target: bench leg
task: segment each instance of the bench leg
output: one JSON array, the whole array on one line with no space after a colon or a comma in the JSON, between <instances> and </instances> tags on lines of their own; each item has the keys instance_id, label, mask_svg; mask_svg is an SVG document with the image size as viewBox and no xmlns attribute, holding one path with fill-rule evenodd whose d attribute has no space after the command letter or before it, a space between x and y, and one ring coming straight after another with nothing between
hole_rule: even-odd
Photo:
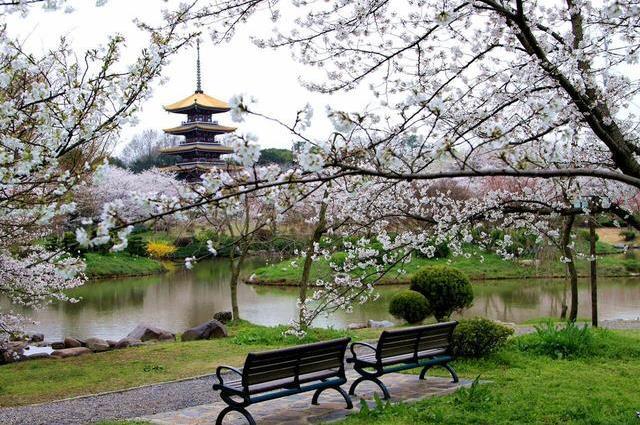
<instances>
[{"instance_id":1,"label":"bench leg","mask_svg":"<svg viewBox=\"0 0 640 425\"><path fill-rule=\"evenodd\" d=\"M452 377L453 378L452 383L456 383L460 381L454 369L448 364L441 365L448 370ZM425 366L421 372L419 378L421 380L425 379L426 374L428 371L432 366Z\"/></svg>"},{"instance_id":2,"label":"bench leg","mask_svg":"<svg viewBox=\"0 0 640 425\"><path fill-rule=\"evenodd\" d=\"M334 389L342 395L345 400L347 405L347 409L352 409L353 405L351 400L349 396L341 387L337 386L335 387L329 387L316 390L312 398L312 404L314 405L318 405L318 399L320 395L324 390L329 389Z\"/></svg>"},{"instance_id":3,"label":"bench leg","mask_svg":"<svg viewBox=\"0 0 640 425\"><path fill-rule=\"evenodd\" d=\"M256 425L255 421L249 412L245 409L241 407L228 406L220 412L216 420L216 425L222 425L223 418L230 412L233 411L239 412L241 414L245 417L250 425Z\"/></svg>"},{"instance_id":4,"label":"bench leg","mask_svg":"<svg viewBox=\"0 0 640 425\"><path fill-rule=\"evenodd\" d=\"M450 373L453 379L452 382L454 383L458 383L459 381L459 379L454 369L449 364L445 364L444 366Z\"/></svg>"},{"instance_id":5,"label":"bench leg","mask_svg":"<svg viewBox=\"0 0 640 425\"><path fill-rule=\"evenodd\" d=\"M390 395L385 385L378 378L362 376L356 380L351 386L349 390L349 395L354 395L357 385L366 380L375 383L382 391L383 395L383 399L387 400L390 399Z\"/></svg>"}]
</instances>

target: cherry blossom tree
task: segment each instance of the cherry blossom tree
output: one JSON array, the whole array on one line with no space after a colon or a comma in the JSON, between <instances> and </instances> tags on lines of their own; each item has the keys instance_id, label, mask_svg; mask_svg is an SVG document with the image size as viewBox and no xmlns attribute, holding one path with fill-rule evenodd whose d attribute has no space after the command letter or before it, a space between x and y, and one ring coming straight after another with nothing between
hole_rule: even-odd
<instances>
[{"instance_id":1,"label":"cherry blossom tree","mask_svg":"<svg viewBox=\"0 0 640 425\"><path fill-rule=\"evenodd\" d=\"M83 263L63 252L46 250L37 241L47 235L54 220L75 211L77 206L72 197L74 189L87 179L104 158L110 141L133 116L142 101L148 98L151 82L158 78L163 67L174 52L190 40L191 35L178 33L178 26L189 10L186 6L172 12L166 12L163 25L157 29L140 23L140 29L148 32L150 42L133 63L123 64L120 57L125 41L121 35L114 35L103 45L78 54L63 37L54 49L41 53L30 52L17 40L12 38L6 25L0 23L0 293L16 303L35 308L54 299L67 300L64 290L84 283ZM0 313L0 345L17 327L21 319L7 310ZM0 1L0 20L17 9L25 14L35 1ZM46 2L47 7L58 7L64 2Z\"/></svg>"},{"instance_id":2,"label":"cherry blossom tree","mask_svg":"<svg viewBox=\"0 0 640 425\"><path fill-rule=\"evenodd\" d=\"M314 92L333 93L365 86L378 100L375 105L355 113L327 107L327 115L335 127L322 138L310 132L309 125L314 113L309 105L302 107L292 121L262 113L248 96L236 96L230 102L235 120L252 113L289 130L299 146L295 167L283 173L270 173L242 182L226 182L224 176L206 176L206 190L189 199L177 200L149 218L156 218L206 206L224 206L230 198L256 193L306 192L299 186L316 186L344 180L346 187L341 209L369 236L350 247L342 273L337 271L332 282L322 283L330 305L342 305L345 288L368 288L381 275L410 258L412 252L433 253L435 243L447 242L455 254L464 255L462 244L470 240L482 245L484 236L473 237L474 224L481 220L509 227L525 227L540 234L554 232L551 220L539 220L540 215L555 218L588 213L589 207L575 202L590 193L589 184L614 185L617 189L640 188L640 172L637 117L631 102L638 94L638 80L631 71L638 60L640 8L635 0L538 2L480 0L474 1L341 1L280 3L268 0L204 2L185 17L208 30L216 42L233 38L235 30L253 16L258 19L266 15L278 23L273 37L256 34L255 41L261 47L289 48L300 62L314 69L305 85ZM461 200L438 188L439 182L466 181L476 190L492 175L549 182L553 179L573 181L561 198L547 197L528 189L519 200L502 191ZM101 236L103 242L129 224L117 220L117 206L106 204ZM256 160L254 141L237 146L242 165L250 167ZM389 227L414 221L430 224L424 230L407 228L391 234ZM602 208L628 218L622 205L606 197ZM389 254L382 255L369 244L374 238ZM509 258L509 239L501 241L501 252Z\"/></svg>"}]
</instances>

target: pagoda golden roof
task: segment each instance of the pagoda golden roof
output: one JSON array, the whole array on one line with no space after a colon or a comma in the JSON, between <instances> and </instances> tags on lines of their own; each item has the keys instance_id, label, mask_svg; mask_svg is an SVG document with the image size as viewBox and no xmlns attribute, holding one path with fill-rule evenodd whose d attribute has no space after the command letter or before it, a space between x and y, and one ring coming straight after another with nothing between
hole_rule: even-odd
<instances>
[{"instance_id":1,"label":"pagoda golden roof","mask_svg":"<svg viewBox=\"0 0 640 425\"><path fill-rule=\"evenodd\" d=\"M179 101L169 105L164 106L164 109L170 112L179 113L183 113L196 108L216 112L226 112L230 110L229 105L225 102L212 97L202 92L197 92Z\"/></svg>"},{"instance_id":2,"label":"pagoda golden roof","mask_svg":"<svg viewBox=\"0 0 640 425\"><path fill-rule=\"evenodd\" d=\"M233 153L233 148L226 146L217 144L203 143L190 143L188 144L182 144L174 146L162 148L161 153L169 154L174 153L180 153L193 150L196 150L212 152L229 153Z\"/></svg>"},{"instance_id":3,"label":"pagoda golden roof","mask_svg":"<svg viewBox=\"0 0 640 425\"><path fill-rule=\"evenodd\" d=\"M175 127L162 130L167 134L179 135L187 133L194 130L202 130L215 133L227 133L235 131L237 129L234 127L230 127L212 123L204 122L191 122Z\"/></svg>"}]
</instances>

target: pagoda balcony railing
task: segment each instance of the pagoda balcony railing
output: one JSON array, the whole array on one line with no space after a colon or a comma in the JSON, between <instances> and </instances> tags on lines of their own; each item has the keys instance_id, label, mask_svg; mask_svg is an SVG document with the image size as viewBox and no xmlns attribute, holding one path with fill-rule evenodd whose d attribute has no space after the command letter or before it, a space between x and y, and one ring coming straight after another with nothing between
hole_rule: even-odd
<instances>
[{"instance_id":1,"label":"pagoda balcony railing","mask_svg":"<svg viewBox=\"0 0 640 425\"><path fill-rule=\"evenodd\" d=\"M203 164L204 165L225 165L226 163L225 161L221 160L196 160L198 161L177 162L176 165L179 166L187 166Z\"/></svg>"},{"instance_id":2,"label":"pagoda balcony railing","mask_svg":"<svg viewBox=\"0 0 640 425\"><path fill-rule=\"evenodd\" d=\"M194 120L190 120L182 121L181 125L185 125L197 123L205 123L217 125L220 123L216 120L210 120L212 119L206 120L200 120L196 119Z\"/></svg>"},{"instance_id":3,"label":"pagoda balcony railing","mask_svg":"<svg viewBox=\"0 0 640 425\"><path fill-rule=\"evenodd\" d=\"M194 146L198 144L209 144L222 147L228 147L224 144L220 143L220 141L210 140L203 140L205 139L193 141L191 138L192 141L186 142L181 142L180 141L179 146Z\"/></svg>"}]
</instances>

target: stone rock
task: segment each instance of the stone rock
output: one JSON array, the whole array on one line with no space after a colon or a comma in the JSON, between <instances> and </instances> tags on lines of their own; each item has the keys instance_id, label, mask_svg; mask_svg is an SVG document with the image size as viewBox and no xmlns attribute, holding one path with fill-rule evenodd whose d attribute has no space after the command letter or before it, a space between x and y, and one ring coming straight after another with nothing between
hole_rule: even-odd
<instances>
[{"instance_id":1,"label":"stone rock","mask_svg":"<svg viewBox=\"0 0 640 425\"><path fill-rule=\"evenodd\" d=\"M64 348L74 348L83 346L82 342L79 340L75 338L70 337L66 337L64 340Z\"/></svg>"},{"instance_id":2,"label":"stone rock","mask_svg":"<svg viewBox=\"0 0 640 425\"><path fill-rule=\"evenodd\" d=\"M220 311L222 312L218 312L213 315L213 319L225 324L231 321L233 317L232 312L226 311Z\"/></svg>"},{"instance_id":3,"label":"stone rock","mask_svg":"<svg viewBox=\"0 0 640 425\"><path fill-rule=\"evenodd\" d=\"M67 348L53 351L51 354L51 357L64 358L78 356L86 354L90 354L93 352L89 348L85 347L77 347L73 348Z\"/></svg>"},{"instance_id":4,"label":"stone rock","mask_svg":"<svg viewBox=\"0 0 640 425\"><path fill-rule=\"evenodd\" d=\"M88 338L85 342L87 348L94 352L99 352L106 351L110 349L109 345L105 340L98 338Z\"/></svg>"},{"instance_id":5,"label":"stone rock","mask_svg":"<svg viewBox=\"0 0 640 425\"><path fill-rule=\"evenodd\" d=\"M51 357L49 353L41 352L39 353L37 353L22 357L21 360L29 360L42 359L49 358Z\"/></svg>"},{"instance_id":6,"label":"stone rock","mask_svg":"<svg viewBox=\"0 0 640 425\"><path fill-rule=\"evenodd\" d=\"M157 337L158 341L175 341L176 339L176 335L170 332L163 332Z\"/></svg>"},{"instance_id":7,"label":"stone rock","mask_svg":"<svg viewBox=\"0 0 640 425\"><path fill-rule=\"evenodd\" d=\"M136 339L141 341L158 340L175 340L175 334L170 332L150 325L140 324L132 331L126 337Z\"/></svg>"},{"instance_id":8,"label":"stone rock","mask_svg":"<svg viewBox=\"0 0 640 425\"><path fill-rule=\"evenodd\" d=\"M56 342L52 342L50 345L52 349L57 350L66 348L70 348L66 346L65 342L57 341Z\"/></svg>"},{"instance_id":9,"label":"stone rock","mask_svg":"<svg viewBox=\"0 0 640 425\"><path fill-rule=\"evenodd\" d=\"M29 340L31 342L40 342L44 341L44 334L42 333L33 333L35 334L31 334Z\"/></svg>"},{"instance_id":10,"label":"stone rock","mask_svg":"<svg viewBox=\"0 0 640 425\"><path fill-rule=\"evenodd\" d=\"M108 344L110 349L112 349L116 348L117 342L118 341L110 340L106 340L107 344Z\"/></svg>"},{"instance_id":11,"label":"stone rock","mask_svg":"<svg viewBox=\"0 0 640 425\"><path fill-rule=\"evenodd\" d=\"M142 340L126 337L118 341L115 346L116 349L120 349L129 347L133 347L143 345Z\"/></svg>"},{"instance_id":12,"label":"stone rock","mask_svg":"<svg viewBox=\"0 0 640 425\"><path fill-rule=\"evenodd\" d=\"M394 323L385 320L381 321L369 320L367 324L369 328L382 328L393 327Z\"/></svg>"},{"instance_id":13,"label":"stone rock","mask_svg":"<svg viewBox=\"0 0 640 425\"><path fill-rule=\"evenodd\" d=\"M182 341L187 341L207 339L228 337L227 328L218 320L212 320L202 324L193 328L186 330L182 335Z\"/></svg>"},{"instance_id":14,"label":"stone rock","mask_svg":"<svg viewBox=\"0 0 640 425\"><path fill-rule=\"evenodd\" d=\"M351 323L347 325L347 327L349 330L353 330L366 328L368 327L367 323L362 323Z\"/></svg>"}]
</instances>

